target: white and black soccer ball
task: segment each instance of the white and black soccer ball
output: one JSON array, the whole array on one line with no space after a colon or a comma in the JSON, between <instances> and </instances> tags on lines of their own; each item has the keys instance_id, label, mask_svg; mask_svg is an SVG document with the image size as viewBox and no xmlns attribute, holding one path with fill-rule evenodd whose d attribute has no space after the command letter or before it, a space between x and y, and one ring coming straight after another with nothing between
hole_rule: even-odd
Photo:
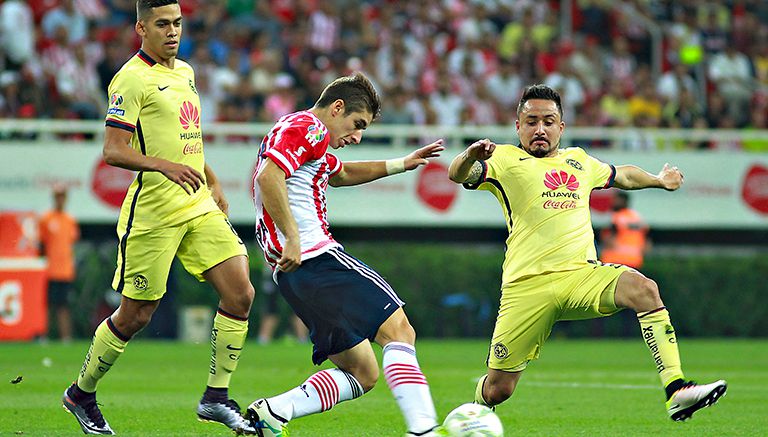
<instances>
[{"instance_id":1,"label":"white and black soccer ball","mask_svg":"<svg viewBox=\"0 0 768 437\"><path fill-rule=\"evenodd\" d=\"M468 403L459 406L448 414L443 424L444 427L452 437L503 437L503 427L501 422L497 415L489 408L480 404Z\"/></svg>"}]
</instances>

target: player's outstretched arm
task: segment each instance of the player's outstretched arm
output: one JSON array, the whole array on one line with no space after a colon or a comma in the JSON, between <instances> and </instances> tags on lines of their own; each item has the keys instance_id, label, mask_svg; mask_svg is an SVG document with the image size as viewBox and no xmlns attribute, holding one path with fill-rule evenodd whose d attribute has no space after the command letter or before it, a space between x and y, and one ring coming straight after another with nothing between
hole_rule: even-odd
<instances>
[{"instance_id":1,"label":"player's outstretched arm","mask_svg":"<svg viewBox=\"0 0 768 437\"><path fill-rule=\"evenodd\" d=\"M301 263L301 255L300 238L296 221L290 210L284 171L270 159L267 159L266 164L257 177L256 182L259 187L264 207L285 237L281 257L278 263L278 269L287 272L291 272L297 269Z\"/></svg>"},{"instance_id":2,"label":"player's outstretched arm","mask_svg":"<svg viewBox=\"0 0 768 437\"><path fill-rule=\"evenodd\" d=\"M197 171L191 167L159 158L144 155L129 146L133 133L107 125L103 149L103 157L105 162L110 165L136 171L155 171L160 172L170 180L180 186L189 194L197 190L205 182L203 176Z\"/></svg>"},{"instance_id":3,"label":"player's outstretched arm","mask_svg":"<svg viewBox=\"0 0 768 437\"><path fill-rule=\"evenodd\" d=\"M335 187L357 185L369 182L387 176L413 170L428 163L431 158L438 157L444 149L443 140L439 140L418 149L404 157L385 161L359 161L345 162L342 170L329 181L330 185Z\"/></svg>"},{"instance_id":4,"label":"player's outstretched arm","mask_svg":"<svg viewBox=\"0 0 768 437\"><path fill-rule=\"evenodd\" d=\"M668 191L678 190L683 183L684 179L683 175L676 166L670 166L667 162L657 176L652 174L632 165L624 165L616 167L616 174L614 182L614 187L629 190L633 190L647 188L662 188Z\"/></svg>"},{"instance_id":5,"label":"player's outstretched arm","mask_svg":"<svg viewBox=\"0 0 768 437\"><path fill-rule=\"evenodd\" d=\"M207 184L212 194L212 196L217 205L225 215L228 215L228 211L229 205L222 188L217 177L210 166L206 163L204 167L204 171Z\"/></svg>"},{"instance_id":6,"label":"player's outstretched arm","mask_svg":"<svg viewBox=\"0 0 768 437\"><path fill-rule=\"evenodd\" d=\"M453 181L460 184L467 182L472 182L468 179L474 179L469 176L474 175L473 170L478 168L479 164L475 166L476 161L483 161L489 159L492 155L496 147L495 143L486 138L475 142L468 146L466 150L454 158L449 168L449 178Z\"/></svg>"}]
</instances>

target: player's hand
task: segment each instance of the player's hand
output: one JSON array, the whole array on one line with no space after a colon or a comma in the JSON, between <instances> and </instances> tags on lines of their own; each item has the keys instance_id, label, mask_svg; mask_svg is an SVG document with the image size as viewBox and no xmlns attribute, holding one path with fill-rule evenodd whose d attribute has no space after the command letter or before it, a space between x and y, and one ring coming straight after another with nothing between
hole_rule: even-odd
<instances>
[{"instance_id":1,"label":"player's hand","mask_svg":"<svg viewBox=\"0 0 768 437\"><path fill-rule=\"evenodd\" d=\"M186 193L191 195L192 193L197 191L205 182L204 177L195 169L187 165L166 161L166 164L161 168L159 170L165 177L182 187Z\"/></svg>"},{"instance_id":2,"label":"player's hand","mask_svg":"<svg viewBox=\"0 0 768 437\"><path fill-rule=\"evenodd\" d=\"M664 167L662 169L659 173L657 177L661 182L663 188L668 191L673 191L679 189L682 184L683 184L684 178L683 174L679 171L678 167L674 166L670 167L669 163L665 163Z\"/></svg>"},{"instance_id":3,"label":"player's hand","mask_svg":"<svg viewBox=\"0 0 768 437\"><path fill-rule=\"evenodd\" d=\"M492 155L497 145L486 138L485 139L479 140L471 144L466 150L466 155L470 158L483 161L489 159Z\"/></svg>"},{"instance_id":4,"label":"player's hand","mask_svg":"<svg viewBox=\"0 0 768 437\"><path fill-rule=\"evenodd\" d=\"M287 239L284 244L281 258L277 261L277 266L281 271L288 272L294 272L301 264L301 249L299 239Z\"/></svg>"},{"instance_id":5,"label":"player's hand","mask_svg":"<svg viewBox=\"0 0 768 437\"><path fill-rule=\"evenodd\" d=\"M443 139L439 139L434 142L426 146L419 148L405 157L404 166L405 170L412 170L422 165L426 165L429 161L427 159L439 157L441 152L446 149L443 144L444 140Z\"/></svg>"},{"instance_id":6,"label":"player's hand","mask_svg":"<svg viewBox=\"0 0 768 437\"><path fill-rule=\"evenodd\" d=\"M228 216L228 212L229 206L228 202L224 194L222 189L219 184L210 184L209 189L211 190L212 196L215 202L224 214Z\"/></svg>"}]
</instances>

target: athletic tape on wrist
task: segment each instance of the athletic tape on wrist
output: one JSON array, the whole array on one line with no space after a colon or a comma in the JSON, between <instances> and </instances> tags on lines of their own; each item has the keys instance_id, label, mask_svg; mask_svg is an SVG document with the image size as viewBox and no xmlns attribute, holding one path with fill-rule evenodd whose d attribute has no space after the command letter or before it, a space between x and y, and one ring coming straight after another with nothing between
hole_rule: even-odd
<instances>
[{"instance_id":1,"label":"athletic tape on wrist","mask_svg":"<svg viewBox=\"0 0 768 437\"><path fill-rule=\"evenodd\" d=\"M405 170L405 158L400 158L396 159L392 159L385 161L386 169L388 175L403 173Z\"/></svg>"}]
</instances>

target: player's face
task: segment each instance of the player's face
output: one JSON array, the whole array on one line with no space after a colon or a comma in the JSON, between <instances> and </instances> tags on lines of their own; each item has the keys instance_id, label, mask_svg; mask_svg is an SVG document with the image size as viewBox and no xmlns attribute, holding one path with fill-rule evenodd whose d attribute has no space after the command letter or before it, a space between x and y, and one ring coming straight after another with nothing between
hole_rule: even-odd
<instances>
[{"instance_id":1,"label":"player's face","mask_svg":"<svg viewBox=\"0 0 768 437\"><path fill-rule=\"evenodd\" d=\"M523 149L531 155L539 158L556 155L565 125L560 116L555 102L550 100L533 99L526 101L521 110L519 118L516 122L517 132Z\"/></svg>"},{"instance_id":2,"label":"player's face","mask_svg":"<svg viewBox=\"0 0 768 437\"><path fill-rule=\"evenodd\" d=\"M362 112L351 112L345 113L344 108L343 101L338 100L334 104L331 114L332 114L331 122L326 124L330 138L330 146L334 149L342 148L349 144L359 144L362 138L363 131L369 126L372 121L372 116L368 111ZM337 104L341 101L341 105Z\"/></svg>"},{"instance_id":3,"label":"player's face","mask_svg":"<svg viewBox=\"0 0 768 437\"><path fill-rule=\"evenodd\" d=\"M150 14L144 20L140 20L136 25L136 30L143 39L142 47L150 54L165 60L173 58L177 55L182 31L182 18L180 6L177 4L171 4L152 9Z\"/></svg>"}]
</instances>

